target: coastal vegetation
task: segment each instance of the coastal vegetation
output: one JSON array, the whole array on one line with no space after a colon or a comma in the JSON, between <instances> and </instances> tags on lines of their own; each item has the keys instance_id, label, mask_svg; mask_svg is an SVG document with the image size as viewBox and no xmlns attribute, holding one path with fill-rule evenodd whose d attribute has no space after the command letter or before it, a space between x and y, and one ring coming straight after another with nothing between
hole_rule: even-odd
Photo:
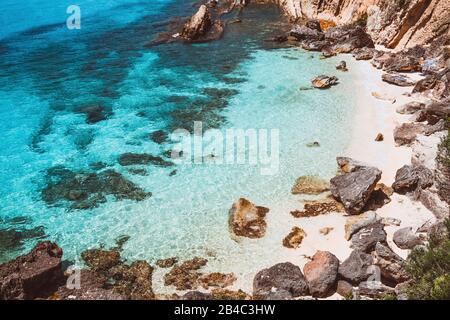
<instances>
[{"instance_id":1,"label":"coastal vegetation","mask_svg":"<svg viewBox=\"0 0 450 320\"><path fill-rule=\"evenodd\" d=\"M429 243L424 247L418 247L412 251L407 261L407 268L412 278L407 290L408 297L411 299L430 300L450 300L450 220L446 219L438 233L431 233Z\"/></svg>"}]
</instances>

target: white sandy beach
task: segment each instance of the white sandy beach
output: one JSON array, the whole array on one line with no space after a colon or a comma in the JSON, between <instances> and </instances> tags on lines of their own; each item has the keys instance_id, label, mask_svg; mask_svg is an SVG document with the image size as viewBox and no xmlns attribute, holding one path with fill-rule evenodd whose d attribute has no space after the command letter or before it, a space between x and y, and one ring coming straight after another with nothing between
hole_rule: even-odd
<instances>
[{"instance_id":1,"label":"white sandy beach","mask_svg":"<svg viewBox=\"0 0 450 320\"><path fill-rule=\"evenodd\" d=\"M348 215L341 213L334 213L308 218L295 218L288 213L296 209L301 209L303 200L312 198L290 195L286 195L287 200L281 205L270 206L270 212L267 216L267 233L262 239L253 240L244 238L237 244L234 252L212 254L207 265L201 271L206 272L233 272L238 279L229 289L241 289L251 294L253 278L258 271L280 262L291 262L301 268L309 261L307 257L313 255L318 250L330 251L342 262L351 254L350 242L344 239L344 228ZM342 156L348 156L377 167L383 171L381 182L389 186L393 183L397 169L406 164L410 164L411 152L410 147L396 147L393 137L393 130L397 124L407 121L409 116L396 113L395 108L413 99L402 94L412 89L389 85L381 80L381 71L374 68L366 61L356 61L349 55L342 55L355 79L355 93L360 101L354 113L352 138L347 150ZM391 248L403 257L407 257L407 250L402 250L392 243L393 233L399 228L409 226L416 228L435 216L420 203L411 201L407 196L394 194L390 203L376 211L382 217L393 217L402 221L400 226L385 226ZM282 241L295 225L306 231L306 237L297 249L289 249L282 246ZM153 276L154 288L157 293L173 293L173 288L164 286L163 277L170 269L156 268ZM372 97L372 92L377 92L395 97L396 102L385 101ZM324 227L334 228L328 235L323 235L318 231ZM375 138L378 133L384 134L384 141L376 142ZM329 299L342 299L337 293Z\"/></svg>"}]
</instances>

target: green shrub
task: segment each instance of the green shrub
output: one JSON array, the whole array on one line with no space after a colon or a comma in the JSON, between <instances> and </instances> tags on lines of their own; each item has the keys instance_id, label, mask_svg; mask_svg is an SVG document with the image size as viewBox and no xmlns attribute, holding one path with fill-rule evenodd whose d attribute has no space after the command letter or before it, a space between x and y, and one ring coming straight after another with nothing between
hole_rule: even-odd
<instances>
[{"instance_id":1,"label":"green shrub","mask_svg":"<svg viewBox=\"0 0 450 320\"><path fill-rule=\"evenodd\" d=\"M450 300L450 237L448 235L444 238L434 235L430 235L430 240L426 248L419 248L412 251L407 260L407 270L411 275L412 279L407 289L407 294L410 299L421 300ZM450 220L446 219L445 225L450 235Z\"/></svg>"}]
</instances>

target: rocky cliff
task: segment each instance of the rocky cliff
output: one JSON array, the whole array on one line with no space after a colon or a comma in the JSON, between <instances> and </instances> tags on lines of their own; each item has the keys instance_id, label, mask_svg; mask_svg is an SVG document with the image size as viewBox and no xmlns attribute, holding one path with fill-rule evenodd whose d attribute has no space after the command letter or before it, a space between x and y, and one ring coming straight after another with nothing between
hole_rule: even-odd
<instances>
[{"instance_id":1,"label":"rocky cliff","mask_svg":"<svg viewBox=\"0 0 450 320\"><path fill-rule=\"evenodd\" d=\"M273 0L294 20L305 18L311 18L328 20L338 24L350 24L355 23L366 26L368 32L377 44L383 45L389 48L408 48L420 44L427 44L436 39L441 39L442 45L450 45L450 0L444 0Z\"/></svg>"}]
</instances>

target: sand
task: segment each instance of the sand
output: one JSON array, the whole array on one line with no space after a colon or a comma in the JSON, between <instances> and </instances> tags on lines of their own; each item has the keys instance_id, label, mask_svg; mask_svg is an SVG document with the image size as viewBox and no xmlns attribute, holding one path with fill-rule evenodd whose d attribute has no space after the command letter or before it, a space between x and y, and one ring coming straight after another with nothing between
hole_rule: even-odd
<instances>
[{"instance_id":1,"label":"sand","mask_svg":"<svg viewBox=\"0 0 450 320\"><path fill-rule=\"evenodd\" d=\"M334 213L308 218L294 218L288 212L302 208L302 203L307 197L290 195L282 205L271 207L266 220L268 225L266 234L263 238L255 240L243 238L236 246L236 251L209 257L209 262L200 272L234 272L238 279L229 289L235 290L240 289L251 294L253 279L257 272L280 262L291 262L302 269L312 255L318 250L324 250L332 253L342 262L351 254L350 242L344 239L344 226L348 216L344 213ZM411 88L402 88L382 82L381 77L382 72L374 68L366 61L356 61L349 55L342 55L355 79L355 93L360 101L354 113L352 138L347 149L342 156L348 156L377 167L383 171L381 182L389 186L394 182L396 172L402 165L410 164L411 152L410 147L396 147L393 137L393 131L397 124L408 121L409 116L397 114L395 108L413 99L402 94L411 91ZM377 210L380 217L393 217L401 220L401 226L386 226L388 241L392 249L404 258L408 255L408 250L402 250L392 243L392 236L397 229L409 226L417 228L429 220L434 218L433 214L418 202L411 201L407 196L394 194L390 203ZM295 225L301 228L308 234L298 249L289 249L282 246L282 240ZM156 268L153 279L155 291L159 293L173 293L175 288L163 286L163 275L171 269ZM395 103L378 99L373 96L372 92L395 97ZM334 228L327 236L318 231L324 227ZM384 134L384 140L380 142L374 141L378 133ZM328 299L343 299L337 293ZM326 193L319 197L325 197Z\"/></svg>"}]
</instances>

